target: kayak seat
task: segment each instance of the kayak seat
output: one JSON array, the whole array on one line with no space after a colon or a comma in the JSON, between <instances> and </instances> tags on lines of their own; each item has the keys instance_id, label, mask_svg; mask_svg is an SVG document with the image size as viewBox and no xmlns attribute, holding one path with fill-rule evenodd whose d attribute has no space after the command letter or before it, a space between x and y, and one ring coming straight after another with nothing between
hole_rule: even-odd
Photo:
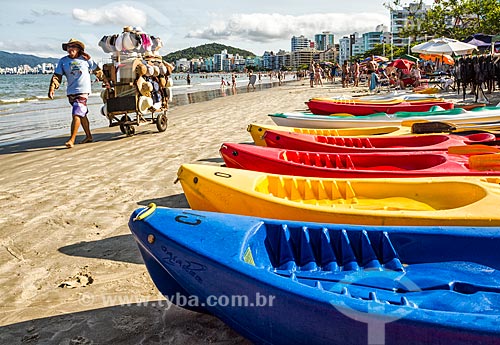
<instances>
[{"instance_id":1,"label":"kayak seat","mask_svg":"<svg viewBox=\"0 0 500 345\"><path fill-rule=\"evenodd\" d=\"M324 136L317 136L316 138L317 142L322 143L344 147L367 148L372 148L374 147L369 138L344 137Z\"/></svg>"},{"instance_id":2,"label":"kayak seat","mask_svg":"<svg viewBox=\"0 0 500 345\"><path fill-rule=\"evenodd\" d=\"M379 270L404 271L404 268L386 232L381 231L351 230L320 228L310 228L303 226L290 226L286 224L266 224L266 232L265 245L272 267L278 271L327 271L332 272L370 270Z\"/></svg>"}]
</instances>

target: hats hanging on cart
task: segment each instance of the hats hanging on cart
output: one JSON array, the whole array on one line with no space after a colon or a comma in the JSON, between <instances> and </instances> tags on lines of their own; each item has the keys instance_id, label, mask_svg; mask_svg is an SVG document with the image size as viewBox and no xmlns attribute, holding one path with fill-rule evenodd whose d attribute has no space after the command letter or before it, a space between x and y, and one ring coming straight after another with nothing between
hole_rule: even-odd
<instances>
[{"instance_id":1,"label":"hats hanging on cart","mask_svg":"<svg viewBox=\"0 0 500 345\"><path fill-rule=\"evenodd\" d=\"M149 76L153 76L154 74L154 66L148 64L146 67L147 67L147 71L146 75Z\"/></svg>"},{"instance_id":2,"label":"hats hanging on cart","mask_svg":"<svg viewBox=\"0 0 500 345\"><path fill-rule=\"evenodd\" d=\"M158 51L162 46L163 48L163 43L160 37L150 36L152 43L152 51Z\"/></svg>"},{"instance_id":3,"label":"hats hanging on cart","mask_svg":"<svg viewBox=\"0 0 500 345\"><path fill-rule=\"evenodd\" d=\"M153 76L159 76L160 74L160 68L157 66L153 66Z\"/></svg>"},{"instance_id":4,"label":"hats hanging on cart","mask_svg":"<svg viewBox=\"0 0 500 345\"><path fill-rule=\"evenodd\" d=\"M153 105L153 101L151 97L141 96L140 96L137 103L137 109L139 113L143 115L147 114L149 110Z\"/></svg>"},{"instance_id":5,"label":"hats hanging on cart","mask_svg":"<svg viewBox=\"0 0 500 345\"><path fill-rule=\"evenodd\" d=\"M106 43L106 47L109 52L113 52L117 50L116 49L115 44L118 37L118 35L116 34L108 36L107 35Z\"/></svg>"},{"instance_id":6,"label":"hats hanging on cart","mask_svg":"<svg viewBox=\"0 0 500 345\"><path fill-rule=\"evenodd\" d=\"M119 35L118 35L115 42L114 46L116 51L122 51L123 47L123 33Z\"/></svg>"},{"instance_id":7,"label":"hats hanging on cart","mask_svg":"<svg viewBox=\"0 0 500 345\"><path fill-rule=\"evenodd\" d=\"M142 76L138 78L136 82L137 89L138 91L142 96L151 97L151 93L153 90L153 86L150 82L146 81Z\"/></svg>"},{"instance_id":8,"label":"hats hanging on cart","mask_svg":"<svg viewBox=\"0 0 500 345\"><path fill-rule=\"evenodd\" d=\"M163 62L167 70L167 74L166 72L165 75L169 75L173 72L174 66L171 64L167 62Z\"/></svg>"},{"instance_id":9,"label":"hats hanging on cart","mask_svg":"<svg viewBox=\"0 0 500 345\"><path fill-rule=\"evenodd\" d=\"M103 36L99 42L98 44L105 53L110 53L115 49L108 46L107 43L108 36Z\"/></svg>"},{"instance_id":10,"label":"hats hanging on cart","mask_svg":"<svg viewBox=\"0 0 500 345\"><path fill-rule=\"evenodd\" d=\"M147 74L148 71L147 66L142 63L141 63L137 65L135 71L137 76L139 76L139 77Z\"/></svg>"},{"instance_id":11,"label":"hats hanging on cart","mask_svg":"<svg viewBox=\"0 0 500 345\"><path fill-rule=\"evenodd\" d=\"M137 33L129 32L124 32L123 35L123 39L122 43L124 52L125 51L138 51L141 46L142 43L141 36L136 34Z\"/></svg>"}]
</instances>

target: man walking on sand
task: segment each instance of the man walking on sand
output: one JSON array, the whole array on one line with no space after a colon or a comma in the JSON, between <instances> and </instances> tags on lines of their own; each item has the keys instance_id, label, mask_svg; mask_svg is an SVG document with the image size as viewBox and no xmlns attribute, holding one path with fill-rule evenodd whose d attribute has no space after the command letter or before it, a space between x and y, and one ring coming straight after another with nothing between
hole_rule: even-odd
<instances>
[{"instance_id":1,"label":"man walking on sand","mask_svg":"<svg viewBox=\"0 0 500 345\"><path fill-rule=\"evenodd\" d=\"M51 79L48 95L50 99L54 99L55 90L59 88L63 74L67 80L67 95L69 103L72 105L72 113L71 134L70 139L64 144L68 149L74 146L79 127L82 126L87 137L81 142L82 144L92 142L93 138L90 129L90 124L87 115L88 114L87 101L88 97L91 92L91 81L90 74L93 73L101 80L105 81L106 88L109 88L109 84L101 70L97 64L85 51L85 45L80 41L75 39L71 39L66 43L62 43L62 49L69 54L60 59L56 67L54 74Z\"/></svg>"}]
</instances>

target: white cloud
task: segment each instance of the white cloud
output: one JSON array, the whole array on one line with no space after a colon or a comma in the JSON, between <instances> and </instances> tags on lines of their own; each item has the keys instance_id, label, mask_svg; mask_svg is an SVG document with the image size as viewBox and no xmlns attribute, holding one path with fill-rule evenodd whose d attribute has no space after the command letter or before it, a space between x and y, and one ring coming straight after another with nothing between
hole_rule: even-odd
<instances>
[{"instance_id":1,"label":"white cloud","mask_svg":"<svg viewBox=\"0 0 500 345\"><path fill-rule=\"evenodd\" d=\"M228 19L219 19L211 22L207 27L189 32L186 37L189 38L198 38L210 40L237 39L259 42L269 42L286 39L290 39L293 36L303 35L313 40L315 34L325 31L329 31L335 34L336 39L354 32L358 32L362 33L367 32L374 31L376 26L380 24L388 24L388 17L380 14L368 13L345 14L340 13L311 14L298 16L275 14L253 13L255 14L234 14Z\"/></svg>"},{"instance_id":2,"label":"white cloud","mask_svg":"<svg viewBox=\"0 0 500 345\"><path fill-rule=\"evenodd\" d=\"M125 4L117 4L119 5L86 10L75 8L72 13L73 18L84 23L96 25L106 25L113 24L121 26L125 26L129 25L134 26L146 26L147 22L147 16L145 12L132 6Z\"/></svg>"}]
</instances>

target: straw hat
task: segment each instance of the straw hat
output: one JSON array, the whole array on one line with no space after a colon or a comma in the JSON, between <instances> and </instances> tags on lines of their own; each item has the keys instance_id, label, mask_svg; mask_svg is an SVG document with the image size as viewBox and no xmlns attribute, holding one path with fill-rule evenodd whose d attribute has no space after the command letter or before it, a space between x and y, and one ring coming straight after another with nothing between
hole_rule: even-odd
<instances>
[{"instance_id":1,"label":"straw hat","mask_svg":"<svg viewBox=\"0 0 500 345\"><path fill-rule=\"evenodd\" d=\"M159 76L160 72L160 68L157 66L153 66L154 71L153 76Z\"/></svg>"},{"instance_id":2,"label":"straw hat","mask_svg":"<svg viewBox=\"0 0 500 345\"><path fill-rule=\"evenodd\" d=\"M169 73L165 73L166 75L170 75L172 72L174 68L175 67L171 64L167 62L164 62L165 67L166 65L167 71Z\"/></svg>"},{"instance_id":3,"label":"straw hat","mask_svg":"<svg viewBox=\"0 0 500 345\"><path fill-rule=\"evenodd\" d=\"M166 66L162 63L161 63L159 67L160 71L161 76L162 75L166 75L168 71L167 70Z\"/></svg>"},{"instance_id":4,"label":"straw hat","mask_svg":"<svg viewBox=\"0 0 500 345\"><path fill-rule=\"evenodd\" d=\"M72 38L66 43L64 43L62 44L62 48L64 51L68 51L67 50L68 45L76 45L80 47L82 51L85 50L85 46L84 43L76 39Z\"/></svg>"},{"instance_id":5,"label":"straw hat","mask_svg":"<svg viewBox=\"0 0 500 345\"><path fill-rule=\"evenodd\" d=\"M140 96L137 103L137 109L140 114L144 115L149 111L147 110L153 106L153 101L151 97L141 96Z\"/></svg>"},{"instance_id":6,"label":"straw hat","mask_svg":"<svg viewBox=\"0 0 500 345\"><path fill-rule=\"evenodd\" d=\"M142 63L141 63L136 66L135 71L137 76L141 76L146 75L147 71L148 71L147 66Z\"/></svg>"},{"instance_id":7,"label":"straw hat","mask_svg":"<svg viewBox=\"0 0 500 345\"><path fill-rule=\"evenodd\" d=\"M154 67L151 65L147 65L147 71L146 75L149 76L153 76L154 74Z\"/></svg>"}]
</instances>

